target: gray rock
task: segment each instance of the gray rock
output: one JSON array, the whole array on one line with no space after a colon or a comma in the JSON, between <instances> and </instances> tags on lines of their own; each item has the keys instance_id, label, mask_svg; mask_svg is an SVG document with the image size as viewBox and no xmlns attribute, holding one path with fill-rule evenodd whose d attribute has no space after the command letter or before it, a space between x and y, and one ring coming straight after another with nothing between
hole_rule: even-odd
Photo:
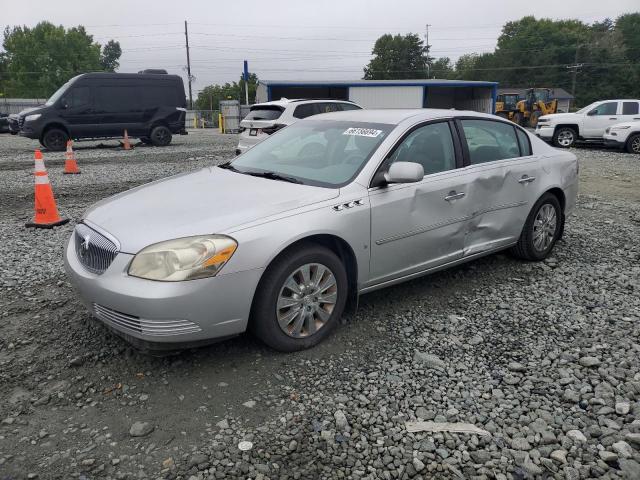
<instances>
[{"instance_id":1,"label":"gray rock","mask_svg":"<svg viewBox=\"0 0 640 480\"><path fill-rule=\"evenodd\" d=\"M250 401L245 402L242 404L244 407L252 409L253 408L256 406L256 401L252 400L248 400Z\"/></svg>"},{"instance_id":2,"label":"gray rock","mask_svg":"<svg viewBox=\"0 0 640 480\"><path fill-rule=\"evenodd\" d=\"M531 450L532 447L526 439L527 438L514 438L512 441L512 448L516 450L526 451Z\"/></svg>"},{"instance_id":3,"label":"gray rock","mask_svg":"<svg viewBox=\"0 0 640 480\"><path fill-rule=\"evenodd\" d=\"M224 419L216 423L216 426L221 429L228 429L229 427L229 423L227 419Z\"/></svg>"},{"instance_id":4,"label":"gray rock","mask_svg":"<svg viewBox=\"0 0 640 480\"><path fill-rule=\"evenodd\" d=\"M555 450L550 454L550 458L555 461L561 464L565 464L567 463L567 459L566 457L568 452L566 450L560 449L559 450Z\"/></svg>"},{"instance_id":5,"label":"gray rock","mask_svg":"<svg viewBox=\"0 0 640 480\"><path fill-rule=\"evenodd\" d=\"M569 430L566 434L566 436L574 441L574 442L583 443L587 442L587 438L585 437L583 433L578 430Z\"/></svg>"},{"instance_id":6,"label":"gray rock","mask_svg":"<svg viewBox=\"0 0 640 480\"><path fill-rule=\"evenodd\" d=\"M526 366L518 362L510 362L507 367L510 371L517 372L525 372L526 370Z\"/></svg>"},{"instance_id":7,"label":"gray rock","mask_svg":"<svg viewBox=\"0 0 640 480\"><path fill-rule=\"evenodd\" d=\"M347 419L343 411L342 410L338 410L334 413L334 417L337 430L341 432L349 431L350 427Z\"/></svg>"},{"instance_id":8,"label":"gray rock","mask_svg":"<svg viewBox=\"0 0 640 480\"><path fill-rule=\"evenodd\" d=\"M615 462L618 460L618 456L616 453L605 450L600 450L599 453L600 458L606 463L610 464Z\"/></svg>"},{"instance_id":9,"label":"gray rock","mask_svg":"<svg viewBox=\"0 0 640 480\"><path fill-rule=\"evenodd\" d=\"M630 403L626 401L622 402L617 402L615 405L615 410L617 414L622 415L626 415L629 413L630 409Z\"/></svg>"},{"instance_id":10,"label":"gray rock","mask_svg":"<svg viewBox=\"0 0 640 480\"><path fill-rule=\"evenodd\" d=\"M619 441L612 444L612 449L617 453L619 457L624 458L631 458L633 455L633 450L627 442L623 441Z\"/></svg>"},{"instance_id":11,"label":"gray rock","mask_svg":"<svg viewBox=\"0 0 640 480\"><path fill-rule=\"evenodd\" d=\"M444 369L446 366L445 362L435 355L421 352L416 350L413 358L414 362L422 364L426 368L440 369Z\"/></svg>"},{"instance_id":12,"label":"gray rock","mask_svg":"<svg viewBox=\"0 0 640 480\"><path fill-rule=\"evenodd\" d=\"M419 459L416 457L414 457L413 460L413 466L416 472L420 472L425 469L425 464Z\"/></svg>"},{"instance_id":13,"label":"gray rock","mask_svg":"<svg viewBox=\"0 0 640 480\"><path fill-rule=\"evenodd\" d=\"M145 422L136 421L131 427L129 432L132 437L143 437L148 435L153 432L155 428L151 423Z\"/></svg>"},{"instance_id":14,"label":"gray rock","mask_svg":"<svg viewBox=\"0 0 640 480\"><path fill-rule=\"evenodd\" d=\"M599 366L601 362L598 358L590 356L584 356L579 359L579 363L581 366L590 368Z\"/></svg>"},{"instance_id":15,"label":"gray rock","mask_svg":"<svg viewBox=\"0 0 640 480\"><path fill-rule=\"evenodd\" d=\"M640 446L640 433L628 433L625 437L626 441L633 444L637 446Z\"/></svg>"},{"instance_id":16,"label":"gray rock","mask_svg":"<svg viewBox=\"0 0 640 480\"><path fill-rule=\"evenodd\" d=\"M640 479L640 463L634 460L628 459L619 459L619 466L624 475L624 478L631 480Z\"/></svg>"}]
</instances>

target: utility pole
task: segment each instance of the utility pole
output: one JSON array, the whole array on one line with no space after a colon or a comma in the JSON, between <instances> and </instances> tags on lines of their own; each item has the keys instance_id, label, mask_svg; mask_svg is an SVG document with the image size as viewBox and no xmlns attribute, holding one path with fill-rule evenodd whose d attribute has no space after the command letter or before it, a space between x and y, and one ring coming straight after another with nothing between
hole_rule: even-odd
<instances>
[{"instance_id":1,"label":"utility pole","mask_svg":"<svg viewBox=\"0 0 640 480\"><path fill-rule=\"evenodd\" d=\"M572 81L571 94L575 97L576 83L577 79L577 75L580 69L583 65L582 63L578 63L579 48L583 45L577 44L575 54L574 60L574 64L565 67L570 70L572 75Z\"/></svg>"},{"instance_id":2,"label":"utility pole","mask_svg":"<svg viewBox=\"0 0 640 480\"><path fill-rule=\"evenodd\" d=\"M189 109L191 110L193 109L192 94L192 78L190 66L190 61L189 42L187 22L185 19L184 23L185 31L186 46L187 64L188 83L189 95Z\"/></svg>"},{"instance_id":3,"label":"utility pole","mask_svg":"<svg viewBox=\"0 0 640 480\"><path fill-rule=\"evenodd\" d=\"M429 33L429 28L432 24L426 24L425 27L426 27L425 38L425 47L427 51L427 58L426 67L427 71L426 73L427 77L425 78L429 79L430 77L430 54Z\"/></svg>"}]
</instances>

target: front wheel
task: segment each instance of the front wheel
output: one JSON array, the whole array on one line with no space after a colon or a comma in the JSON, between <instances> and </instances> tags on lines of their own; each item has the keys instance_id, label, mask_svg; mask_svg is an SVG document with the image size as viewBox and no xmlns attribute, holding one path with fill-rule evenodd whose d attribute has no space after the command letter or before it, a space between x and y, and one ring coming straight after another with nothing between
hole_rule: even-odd
<instances>
[{"instance_id":1,"label":"front wheel","mask_svg":"<svg viewBox=\"0 0 640 480\"><path fill-rule=\"evenodd\" d=\"M42 145L49 150L54 151L64 151L66 147L66 144L69 139L67 133L63 130L55 128L51 128L46 131L41 140Z\"/></svg>"},{"instance_id":2,"label":"front wheel","mask_svg":"<svg viewBox=\"0 0 640 480\"><path fill-rule=\"evenodd\" d=\"M305 245L284 253L267 269L257 290L251 316L251 328L255 335L272 348L286 353L312 347L321 342L338 322L344 310L348 291L346 270L339 257L331 251L319 245Z\"/></svg>"},{"instance_id":3,"label":"front wheel","mask_svg":"<svg viewBox=\"0 0 640 480\"><path fill-rule=\"evenodd\" d=\"M539 261L545 259L550 253L562 233L564 225L564 218L560 204L556 196L550 193L545 193L536 203L530 212L528 216L518 242L511 250L514 255L519 258L532 261Z\"/></svg>"},{"instance_id":4,"label":"front wheel","mask_svg":"<svg viewBox=\"0 0 640 480\"><path fill-rule=\"evenodd\" d=\"M626 143L625 147L628 153L631 153L640 154L640 133L636 134L634 134L630 136Z\"/></svg>"},{"instance_id":5,"label":"front wheel","mask_svg":"<svg viewBox=\"0 0 640 480\"><path fill-rule=\"evenodd\" d=\"M576 141L577 137L577 133L573 128L567 127L559 127L554 133L552 141L556 147L564 148L568 148L574 145Z\"/></svg>"},{"instance_id":6,"label":"front wheel","mask_svg":"<svg viewBox=\"0 0 640 480\"><path fill-rule=\"evenodd\" d=\"M170 129L163 125L158 125L153 128L150 135L151 143L155 146L165 146L169 145L172 139L172 135Z\"/></svg>"}]
</instances>

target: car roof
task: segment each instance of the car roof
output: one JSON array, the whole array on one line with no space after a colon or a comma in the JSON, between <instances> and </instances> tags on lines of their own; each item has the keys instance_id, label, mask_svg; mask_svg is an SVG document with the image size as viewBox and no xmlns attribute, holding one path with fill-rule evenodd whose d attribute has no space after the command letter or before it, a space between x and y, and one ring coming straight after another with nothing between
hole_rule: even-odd
<instances>
[{"instance_id":1,"label":"car roof","mask_svg":"<svg viewBox=\"0 0 640 480\"><path fill-rule=\"evenodd\" d=\"M250 107L253 108L263 106L276 106L285 107L293 103L299 104L312 103L328 103L345 103L354 104L354 102L348 100L328 99L303 99L305 98L295 99L281 98L280 100L276 100L267 102L256 103Z\"/></svg>"},{"instance_id":2,"label":"car roof","mask_svg":"<svg viewBox=\"0 0 640 480\"><path fill-rule=\"evenodd\" d=\"M352 110L341 112L334 112L317 115L310 117L311 119L348 121L376 123L399 124L406 120L424 121L434 119L467 116L472 116L482 118L496 119L496 116L472 111L465 111L450 109L431 109L423 108L421 109L372 109Z\"/></svg>"}]
</instances>

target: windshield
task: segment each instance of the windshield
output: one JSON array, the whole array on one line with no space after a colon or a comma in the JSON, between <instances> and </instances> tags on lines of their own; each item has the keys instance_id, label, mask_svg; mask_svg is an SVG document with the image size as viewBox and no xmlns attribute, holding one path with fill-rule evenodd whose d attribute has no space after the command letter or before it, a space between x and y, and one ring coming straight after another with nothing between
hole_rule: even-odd
<instances>
[{"instance_id":1,"label":"windshield","mask_svg":"<svg viewBox=\"0 0 640 480\"><path fill-rule=\"evenodd\" d=\"M56 103L59 98L61 98L69 87L71 83L71 81L69 81L66 83L61 87L49 98L45 104L47 106L51 106Z\"/></svg>"},{"instance_id":2,"label":"windshield","mask_svg":"<svg viewBox=\"0 0 640 480\"><path fill-rule=\"evenodd\" d=\"M599 102L595 102L593 103L588 105L575 112L576 113L581 114L585 113L597 104Z\"/></svg>"},{"instance_id":3,"label":"windshield","mask_svg":"<svg viewBox=\"0 0 640 480\"><path fill-rule=\"evenodd\" d=\"M383 140L394 127L393 125L343 121L304 120L290 125L254 147L233 161L231 165L236 170L242 173L253 173L270 172L295 179L302 183L335 188L347 184L362 168Z\"/></svg>"}]
</instances>

